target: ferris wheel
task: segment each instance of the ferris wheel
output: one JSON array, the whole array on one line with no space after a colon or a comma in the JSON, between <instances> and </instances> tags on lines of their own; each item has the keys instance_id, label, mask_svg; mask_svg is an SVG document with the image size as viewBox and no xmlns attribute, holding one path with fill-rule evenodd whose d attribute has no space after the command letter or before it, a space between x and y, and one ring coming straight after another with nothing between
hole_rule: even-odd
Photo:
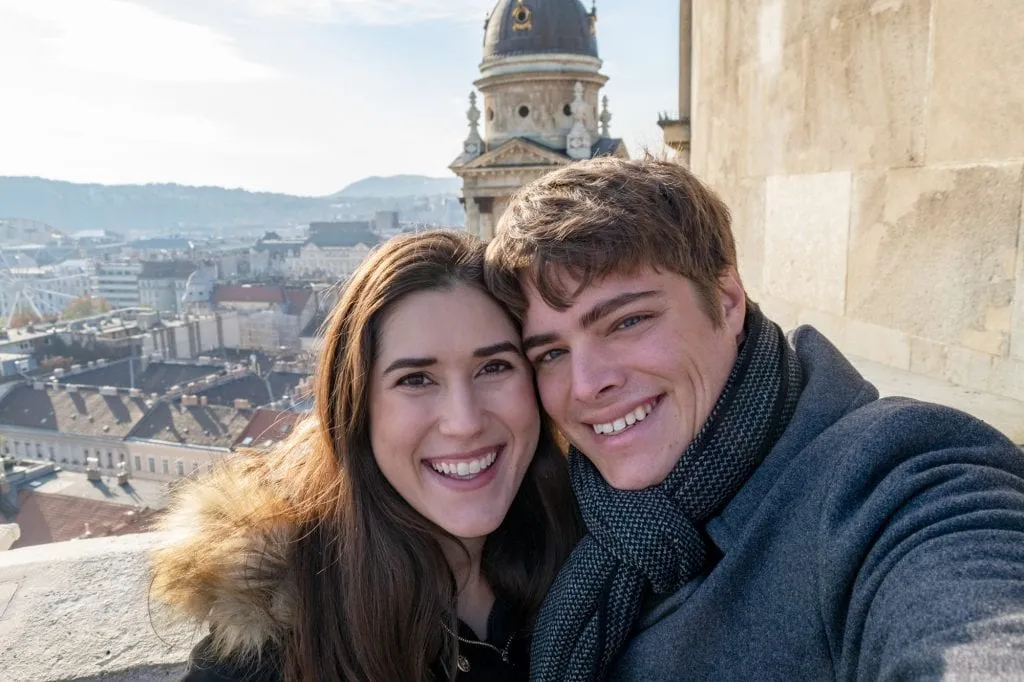
<instances>
[{"instance_id":1,"label":"ferris wheel","mask_svg":"<svg viewBox=\"0 0 1024 682\"><path fill-rule=\"evenodd\" d=\"M7 256L0 252L0 317L9 318L19 313L34 314L40 318L58 316L70 302L89 292L84 285L84 273L74 274L36 274L12 264ZM76 292L76 288L83 289Z\"/></svg>"}]
</instances>

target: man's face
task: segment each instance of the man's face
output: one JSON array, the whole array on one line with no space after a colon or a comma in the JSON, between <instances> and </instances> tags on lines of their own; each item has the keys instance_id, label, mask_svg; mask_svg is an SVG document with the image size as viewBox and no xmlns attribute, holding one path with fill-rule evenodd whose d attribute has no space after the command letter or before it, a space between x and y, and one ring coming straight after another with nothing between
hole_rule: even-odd
<instances>
[{"instance_id":1,"label":"man's face","mask_svg":"<svg viewBox=\"0 0 1024 682\"><path fill-rule=\"evenodd\" d=\"M528 309L523 323L524 350L534 366L543 405L567 439L591 460L609 484L618 489L641 489L663 482L710 413L735 362L745 314L745 296L734 268L719 279L719 303L725 323L716 327L706 313L690 280L678 275L659 273L648 267L633 275L611 275L588 286L564 312L549 307L532 285L525 286ZM567 276L562 280L572 287L573 279Z\"/></svg>"}]
</instances>

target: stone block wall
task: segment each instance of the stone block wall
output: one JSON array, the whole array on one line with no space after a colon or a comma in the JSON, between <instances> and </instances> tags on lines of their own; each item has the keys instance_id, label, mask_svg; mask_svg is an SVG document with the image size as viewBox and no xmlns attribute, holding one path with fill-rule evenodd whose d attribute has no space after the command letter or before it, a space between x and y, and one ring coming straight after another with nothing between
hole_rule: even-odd
<instances>
[{"instance_id":1,"label":"stone block wall","mask_svg":"<svg viewBox=\"0 0 1024 682\"><path fill-rule=\"evenodd\" d=\"M733 212L742 278L752 297L785 326L813 323L852 355L1024 401L1024 39L1024 2L1007 0L733 0L694 3L693 122L691 168L725 196Z\"/></svg>"}]
</instances>

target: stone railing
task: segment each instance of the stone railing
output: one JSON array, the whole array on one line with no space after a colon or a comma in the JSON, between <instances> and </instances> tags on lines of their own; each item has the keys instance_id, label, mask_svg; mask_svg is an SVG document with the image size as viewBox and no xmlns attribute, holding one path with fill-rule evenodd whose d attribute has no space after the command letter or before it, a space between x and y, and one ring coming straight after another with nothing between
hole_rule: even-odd
<instances>
[{"instance_id":1,"label":"stone railing","mask_svg":"<svg viewBox=\"0 0 1024 682\"><path fill-rule=\"evenodd\" d=\"M148 552L163 536L152 533L48 544L0 552L0 678L22 682L66 680L98 680L122 682L180 679L189 649L200 634L194 628L172 627L147 597L149 582L147 572Z\"/></svg>"}]
</instances>

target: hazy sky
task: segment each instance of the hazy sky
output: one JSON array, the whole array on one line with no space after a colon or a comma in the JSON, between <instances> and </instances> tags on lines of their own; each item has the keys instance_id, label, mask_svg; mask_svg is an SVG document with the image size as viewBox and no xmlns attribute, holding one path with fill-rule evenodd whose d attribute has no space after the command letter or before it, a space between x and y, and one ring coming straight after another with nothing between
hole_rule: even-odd
<instances>
[{"instance_id":1,"label":"hazy sky","mask_svg":"<svg viewBox=\"0 0 1024 682\"><path fill-rule=\"evenodd\" d=\"M445 176L467 132L465 112L473 80L479 76L483 20L497 0L0 0L0 175L31 175L82 182L121 183L166 182L216 185L302 194L328 194L364 176L409 173ZM598 0L598 38L612 114L612 135L624 137L631 151L659 145L658 112L676 108L678 2L674 0Z\"/></svg>"}]
</instances>

